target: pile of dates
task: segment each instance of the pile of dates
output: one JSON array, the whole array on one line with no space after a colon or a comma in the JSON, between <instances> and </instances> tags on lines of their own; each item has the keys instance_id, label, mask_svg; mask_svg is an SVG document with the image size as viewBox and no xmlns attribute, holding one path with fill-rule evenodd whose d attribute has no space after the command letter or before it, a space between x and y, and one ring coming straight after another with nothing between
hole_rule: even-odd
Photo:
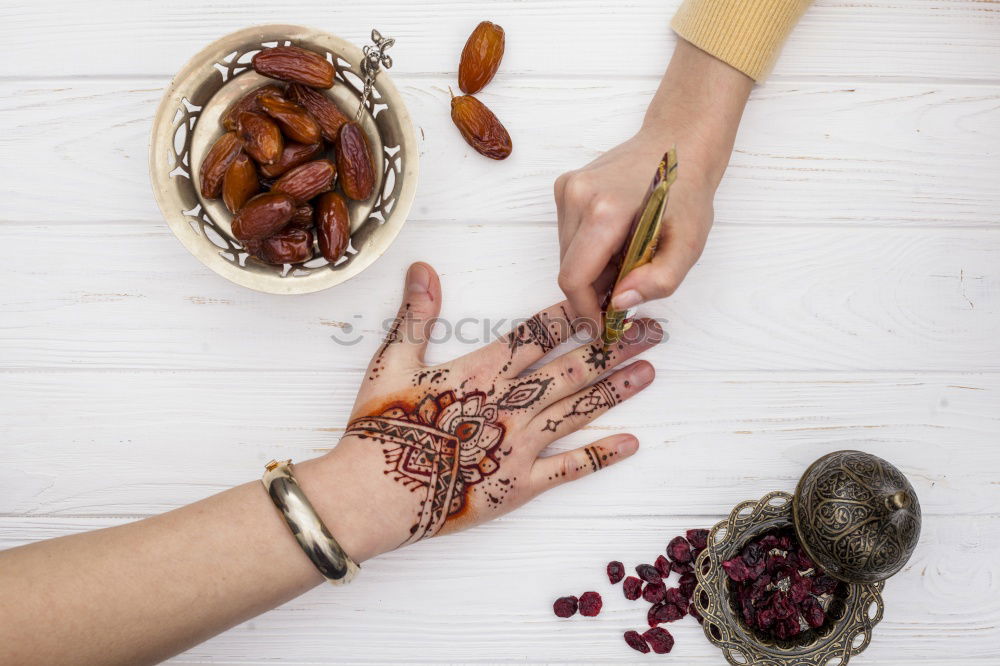
<instances>
[{"instance_id":1,"label":"pile of dates","mask_svg":"<svg viewBox=\"0 0 1000 666\"><path fill-rule=\"evenodd\" d=\"M225 132L213 145L200 166L200 192L205 199L221 198L233 215L231 231L252 256L271 264L298 264L314 258L314 237L320 253L332 266L345 253L350 239L350 223L347 199L362 201L371 197L376 180L371 153L364 132L323 91L334 86L335 66L319 53L293 46L280 46L261 50L251 60L255 72L280 82L251 90L228 109L220 119Z\"/></svg>"},{"instance_id":2,"label":"pile of dates","mask_svg":"<svg viewBox=\"0 0 1000 666\"><path fill-rule=\"evenodd\" d=\"M809 630L821 628L826 621L828 608L834 597L842 595L844 584L821 572L799 544L793 530L789 528L771 532L746 544L739 555L723 562L722 566L729 579L732 599L745 624L773 638L787 640Z\"/></svg>"},{"instance_id":3,"label":"pile of dates","mask_svg":"<svg viewBox=\"0 0 1000 666\"><path fill-rule=\"evenodd\" d=\"M495 160L504 160L512 153L512 143L509 133L493 112L473 95L481 90L495 75L505 50L505 34L503 28L489 21L483 21L473 30L462 51L458 72L459 86L465 95L451 97L451 118L468 144L482 155Z\"/></svg>"}]
</instances>

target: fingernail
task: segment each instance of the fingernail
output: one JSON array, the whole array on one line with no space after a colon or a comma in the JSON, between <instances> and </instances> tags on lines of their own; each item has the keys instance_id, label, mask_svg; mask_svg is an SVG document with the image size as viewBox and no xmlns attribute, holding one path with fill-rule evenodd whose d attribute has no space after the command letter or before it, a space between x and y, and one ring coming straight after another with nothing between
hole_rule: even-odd
<instances>
[{"instance_id":1,"label":"fingernail","mask_svg":"<svg viewBox=\"0 0 1000 666\"><path fill-rule=\"evenodd\" d=\"M655 372L653 368L650 364L642 362L637 364L638 366L635 370L633 376L633 385L637 388L641 388L646 386L651 383L655 376Z\"/></svg>"},{"instance_id":2,"label":"fingernail","mask_svg":"<svg viewBox=\"0 0 1000 666\"><path fill-rule=\"evenodd\" d=\"M619 456L628 456L633 454L638 449L639 443L635 437L631 435L623 435L620 442L615 445L615 448Z\"/></svg>"},{"instance_id":3,"label":"fingernail","mask_svg":"<svg viewBox=\"0 0 1000 666\"><path fill-rule=\"evenodd\" d=\"M430 290L431 276L430 272L426 266L422 264L414 264L409 268L406 279L407 284L406 289L408 293L415 294L421 294L426 293Z\"/></svg>"},{"instance_id":4,"label":"fingernail","mask_svg":"<svg viewBox=\"0 0 1000 666\"><path fill-rule=\"evenodd\" d=\"M626 310L636 306L643 302L643 297L637 290L628 290L613 297L612 305L615 309L622 310Z\"/></svg>"}]
</instances>

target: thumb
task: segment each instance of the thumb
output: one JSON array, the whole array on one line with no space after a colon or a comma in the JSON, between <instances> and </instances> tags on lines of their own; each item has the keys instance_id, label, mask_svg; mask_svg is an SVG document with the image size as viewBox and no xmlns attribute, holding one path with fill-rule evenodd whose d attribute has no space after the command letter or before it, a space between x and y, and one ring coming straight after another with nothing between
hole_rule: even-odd
<instances>
[{"instance_id":1,"label":"thumb","mask_svg":"<svg viewBox=\"0 0 1000 666\"><path fill-rule=\"evenodd\" d=\"M659 250L650 262L631 271L616 287L612 297L611 304L615 309L624 310L635 307L645 302L671 296L676 290L700 256L704 246L705 239L700 237L692 239L665 232L661 240Z\"/></svg>"},{"instance_id":2,"label":"thumb","mask_svg":"<svg viewBox=\"0 0 1000 666\"><path fill-rule=\"evenodd\" d=\"M421 364L433 324L440 313L441 301L441 290L439 277L431 266L421 261L411 265L407 271L402 301L398 313L371 365L381 367L399 365L410 368Z\"/></svg>"}]
</instances>

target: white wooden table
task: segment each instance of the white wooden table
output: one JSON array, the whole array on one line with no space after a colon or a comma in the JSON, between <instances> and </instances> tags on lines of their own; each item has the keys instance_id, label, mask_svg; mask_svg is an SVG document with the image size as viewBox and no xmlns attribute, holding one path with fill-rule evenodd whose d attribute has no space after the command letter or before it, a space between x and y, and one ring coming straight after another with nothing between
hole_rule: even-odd
<instances>
[{"instance_id":1,"label":"white wooden table","mask_svg":"<svg viewBox=\"0 0 1000 666\"><path fill-rule=\"evenodd\" d=\"M307 458L335 445L383 318L395 310L404 268L413 260L428 259L443 274L445 317L518 317L558 299L552 180L626 138L637 125L673 45L667 23L679 0L392 1L5 1L0 7L0 482L0 547L121 523L179 506L258 475L268 458ZM831 450L859 447L895 462L919 492L924 514L922 541L909 565L885 588L886 614L860 664L996 663L1000 632L1000 4L993 0L821 0L803 19L769 83L755 91L717 204L717 221L707 251L676 297L647 310L668 320L669 341L647 356L659 369L656 385L559 448L628 428L644 447L627 463L557 491L494 524L378 558L349 589L319 589L179 656L177 663L453 661L606 662L640 660L621 640L622 630L641 626L645 614L608 585L602 570L609 558L633 564L650 559L683 528L712 525L740 501L793 486L809 462ZM205 44L235 29L266 21L315 25L362 44L373 26L396 38L394 75L418 127L422 175L410 220L392 249L360 278L327 292L303 297L266 296L232 285L203 267L174 239L155 206L147 178L147 138L154 109L172 73ZM471 153L448 119L448 97L462 43L475 22L488 18L505 26L508 47L501 71L483 95L514 136L514 156L500 164ZM678 640L671 664L718 663L721 657L689 618L670 627ZM595 620L556 621L549 606L555 597L591 589L605 593L605 611ZM345 349L329 339L347 321L365 332L361 344ZM464 350L454 340L434 350L439 360Z\"/></svg>"}]
</instances>

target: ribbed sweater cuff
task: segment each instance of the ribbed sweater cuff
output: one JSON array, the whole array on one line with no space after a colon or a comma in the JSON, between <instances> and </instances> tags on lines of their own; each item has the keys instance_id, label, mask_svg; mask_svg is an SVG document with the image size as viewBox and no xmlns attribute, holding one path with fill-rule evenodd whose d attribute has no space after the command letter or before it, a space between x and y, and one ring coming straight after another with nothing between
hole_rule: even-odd
<instances>
[{"instance_id":1,"label":"ribbed sweater cuff","mask_svg":"<svg viewBox=\"0 0 1000 666\"><path fill-rule=\"evenodd\" d=\"M679 36L743 72L756 81L762 80L770 71L786 38L812 0L685 0L673 18L671 26Z\"/></svg>"}]
</instances>

